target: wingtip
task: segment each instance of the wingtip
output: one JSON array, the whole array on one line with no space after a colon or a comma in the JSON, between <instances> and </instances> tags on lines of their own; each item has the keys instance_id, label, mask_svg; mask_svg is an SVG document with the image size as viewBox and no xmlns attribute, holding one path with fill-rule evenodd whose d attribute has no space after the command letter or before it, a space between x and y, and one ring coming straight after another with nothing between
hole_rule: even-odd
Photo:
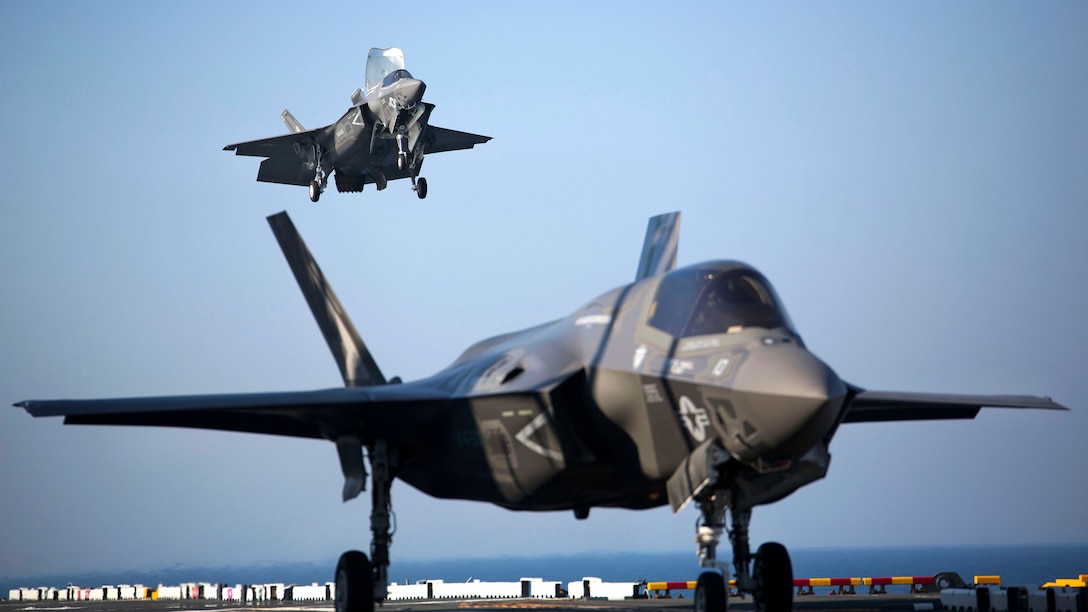
<instances>
[{"instance_id":1,"label":"wingtip","mask_svg":"<svg viewBox=\"0 0 1088 612\"><path fill-rule=\"evenodd\" d=\"M1043 399L1049 404L1048 408L1056 410L1069 411L1072 409L1062 404L1055 401L1049 396L1043 396Z\"/></svg>"}]
</instances>

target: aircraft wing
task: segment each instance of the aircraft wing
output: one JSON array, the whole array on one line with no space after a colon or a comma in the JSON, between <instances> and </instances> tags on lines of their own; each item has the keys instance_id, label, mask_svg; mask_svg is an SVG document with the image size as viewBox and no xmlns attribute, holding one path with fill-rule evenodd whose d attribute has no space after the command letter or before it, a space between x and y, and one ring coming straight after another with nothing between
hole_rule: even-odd
<instances>
[{"instance_id":1,"label":"aircraft wing","mask_svg":"<svg viewBox=\"0 0 1088 612\"><path fill-rule=\"evenodd\" d=\"M313 166L307 167L308 157L299 154L298 150L307 151L324 135L326 128L316 129L224 146L224 151L235 151L236 155L263 157L269 158L261 163L256 181L306 186L313 180L314 170Z\"/></svg>"},{"instance_id":2,"label":"aircraft wing","mask_svg":"<svg viewBox=\"0 0 1088 612\"><path fill-rule=\"evenodd\" d=\"M426 153L433 153L458 150L471 149L474 145L488 142L491 137L448 129L430 125Z\"/></svg>"},{"instance_id":3,"label":"aircraft wing","mask_svg":"<svg viewBox=\"0 0 1088 612\"><path fill-rule=\"evenodd\" d=\"M429 413L429 405L441 405L450 399L437 390L431 393L417 386L407 393L396 390L376 396L365 388L338 388L310 391L171 396L80 400L27 400L14 404L36 417L63 416L65 425L119 425L177 427L266 434L334 440L341 435L357 433L360 429L390 433L389 428L400 430L419 426ZM423 410L404 410L408 403ZM391 410L395 410L398 418L390 419Z\"/></svg>"},{"instance_id":4,"label":"aircraft wing","mask_svg":"<svg viewBox=\"0 0 1088 612\"><path fill-rule=\"evenodd\" d=\"M842 423L954 419L973 419L982 407L1069 410L1047 397L1016 395L971 395L858 390L851 402Z\"/></svg>"}]
</instances>

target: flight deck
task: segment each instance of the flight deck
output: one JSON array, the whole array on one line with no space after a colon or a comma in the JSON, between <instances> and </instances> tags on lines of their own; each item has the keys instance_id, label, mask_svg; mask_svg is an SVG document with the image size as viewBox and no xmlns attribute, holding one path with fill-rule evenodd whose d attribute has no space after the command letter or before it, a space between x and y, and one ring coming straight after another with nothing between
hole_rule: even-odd
<instances>
[{"instance_id":1,"label":"flight deck","mask_svg":"<svg viewBox=\"0 0 1088 612\"><path fill-rule=\"evenodd\" d=\"M401 602L386 603L375 608L382 612L436 612L542 610L552 612L612 612L631 611L648 612L656 610L683 611L693 609L693 600L685 597L663 599L590 600L564 599L452 600ZM108 600L75 602L1 601L0 608L3 612L147 612L272 610L278 612L333 610L333 601L305 602L277 601L243 604L210 600ZM819 595L800 597L794 600L793 610L813 610L843 612L897 612L935 610L943 610L938 594L897 594L893 595ZM752 598L730 598L729 609L753 610Z\"/></svg>"}]
</instances>

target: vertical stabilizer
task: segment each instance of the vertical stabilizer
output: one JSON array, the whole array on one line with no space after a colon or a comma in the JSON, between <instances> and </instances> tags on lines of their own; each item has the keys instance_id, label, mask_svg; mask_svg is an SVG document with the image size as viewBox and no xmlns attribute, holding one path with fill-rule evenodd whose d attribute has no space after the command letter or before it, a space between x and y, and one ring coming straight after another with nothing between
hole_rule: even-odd
<instances>
[{"instance_id":1,"label":"vertical stabilizer","mask_svg":"<svg viewBox=\"0 0 1088 612\"><path fill-rule=\"evenodd\" d=\"M300 133L306 131L299 121L286 109L281 114L281 118L291 133Z\"/></svg>"},{"instance_id":2,"label":"vertical stabilizer","mask_svg":"<svg viewBox=\"0 0 1088 612\"><path fill-rule=\"evenodd\" d=\"M321 271L285 211L268 217L268 221L295 277L340 369L345 385L349 387L378 385L387 383L385 379Z\"/></svg>"},{"instance_id":3,"label":"vertical stabilizer","mask_svg":"<svg viewBox=\"0 0 1088 612\"><path fill-rule=\"evenodd\" d=\"M638 281L670 271L676 267L679 234L680 212L674 212L654 216L649 221L635 280Z\"/></svg>"}]
</instances>

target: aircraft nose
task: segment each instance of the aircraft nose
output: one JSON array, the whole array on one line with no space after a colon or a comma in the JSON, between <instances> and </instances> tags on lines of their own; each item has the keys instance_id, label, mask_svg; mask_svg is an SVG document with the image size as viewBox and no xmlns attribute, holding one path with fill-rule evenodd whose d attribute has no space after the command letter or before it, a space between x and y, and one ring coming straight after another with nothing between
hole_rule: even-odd
<instances>
[{"instance_id":1,"label":"aircraft nose","mask_svg":"<svg viewBox=\"0 0 1088 612\"><path fill-rule=\"evenodd\" d=\"M426 89L425 83L416 79L402 79L398 86L396 96L400 104L405 108L409 108L420 102Z\"/></svg>"},{"instance_id":2,"label":"aircraft nose","mask_svg":"<svg viewBox=\"0 0 1088 612\"><path fill-rule=\"evenodd\" d=\"M751 460L764 455L786 455L803 453L819 441L833 426L846 394L845 385L829 367L804 348L793 342L784 342L768 338L757 348L751 351L739 368L732 385L733 422L726 427L726 445L729 451L740 460Z\"/></svg>"}]
</instances>

